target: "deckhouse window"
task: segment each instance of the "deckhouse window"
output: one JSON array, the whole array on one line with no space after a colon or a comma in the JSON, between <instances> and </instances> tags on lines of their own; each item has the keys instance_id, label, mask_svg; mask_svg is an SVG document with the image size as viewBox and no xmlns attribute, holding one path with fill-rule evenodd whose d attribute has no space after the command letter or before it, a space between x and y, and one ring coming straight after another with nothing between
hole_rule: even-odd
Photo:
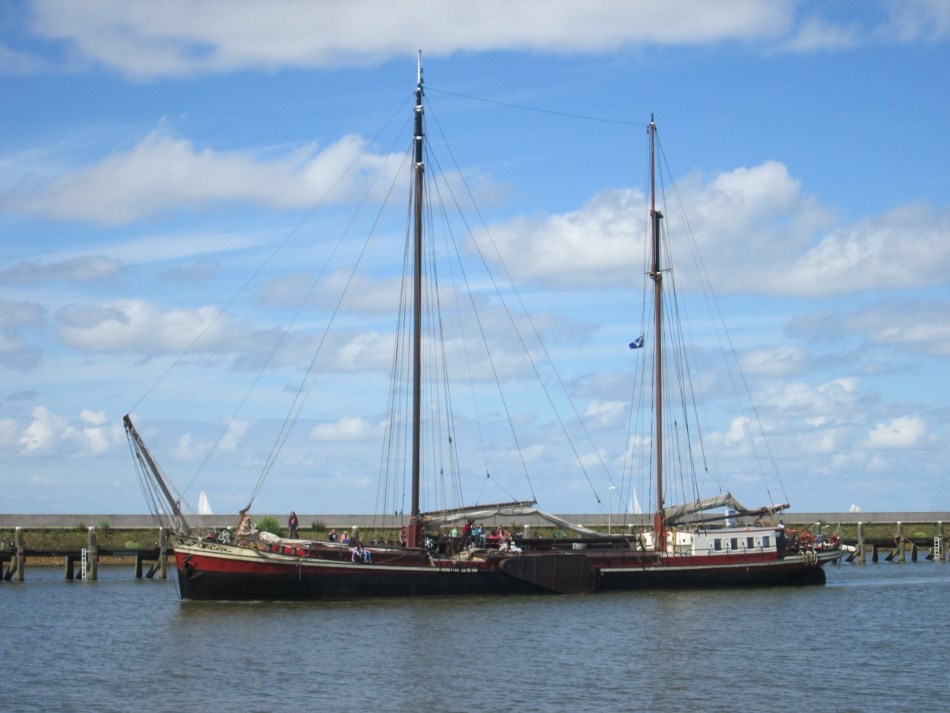
<instances>
[{"instance_id":1,"label":"deckhouse window","mask_svg":"<svg viewBox=\"0 0 950 713\"><path fill-rule=\"evenodd\" d=\"M738 538L731 538L730 543L730 549L735 550L739 549L738 548Z\"/></svg>"},{"instance_id":2,"label":"deckhouse window","mask_svg":"<svg viewBox=\"0 0 950 713\"><path fill-rule=\"evenodd\" d=\"M714 549L719 552L722 548L722 541L719 537L714 540Z\"/></svg>"},{"instance_id":3,"label":"deckhouse window","mask_svg":"<svg viewBox=\"0 0 950 713\"><path fill-rule=\"evenodd\" d=\"M754 538L752 537L747 537L746 540L746 547L750 549L755 547L754 546Z\"/></svg>"},{"instance_id":4,"label":"deckhouse window","mask_svg":"<svg viewBox=\"0 0 950 713\"><path fill-rule=\"evenodd\" d=\"M763 546L766 547L770 547L770 537L768 536L763 536Z\"/></svg>"}]
</instances>

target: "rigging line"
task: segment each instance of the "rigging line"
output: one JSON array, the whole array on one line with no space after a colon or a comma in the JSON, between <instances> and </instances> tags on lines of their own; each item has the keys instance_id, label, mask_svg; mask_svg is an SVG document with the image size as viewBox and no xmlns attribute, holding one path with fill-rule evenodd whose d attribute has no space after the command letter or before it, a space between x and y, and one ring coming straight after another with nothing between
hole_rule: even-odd
<instances>
[{"instance_id":1,"label":"rigging line","mask_svg":"<svg viewBox=\"0 0 950 713\"><path fill-rule=\"evenodd\" d=\"M405 101L389 118L341 174L317 201L279 243L266 259L247 279L244 283L225 305L177 357L156 379L153 383L129 410L131 414L184 358L220 318L249 287L277 255L300 230L303 226L324 203L342 181L367 153L369 148L398 114L404 111Z\"/></svg>"},{"instance_id":2,"label":"rigging line","mask_svg":"<svg viewBox=\"0 0 950 713\"><path fill-rule=\"evenodd\" d=\"M394 506L399 499L397 495L398 482L392 466L395 461L394 454L398 452L399 435L402 429L397 428L400 399L399 376L403 350L402 336L406 317L406 279L400 279L400 290L394 338L394 348L390 363L390 374L386 412L387 416L383 446L380 452L379 475L377 486L377 511L388 512L389 508L390 484L392 487L392 497ZM410 190L406 208L406 228L404 236L403 269L401 274L405 277L408 266L410 249L409 232L410 218L412 211L412 191ZM405 505L405 484L403 480L402 504Z\"/></svg>"},{"instance_id":3,"label":"rigging line","mask_svg":"<svg viewBox=\"0 0 950 713\"><path fill-rule=\"evenodd\" d=\"M445 327L442 317L442 309L440 285L438 277L438 265L437 244L435 240L429 240L428 245L431 264L432 280L429 284L434 286L432 292L435 303L435 312L438 330L441 359L443 392L446 406L445 422L447 431L448 460L453 476L449 482L455 485L453 495L460 506L463 502L461 483L461 467L458 455L453 403L450 377L448 369L449 362L446 347ZM427 213L430 226L430 235L435 236L434 224L435 216L431 208ZM446 216L444 210L441 215L446 233L451 234L450 227L446 224ZM431 190L427 186L426 195L431 195ZM431 207L431 197L428 201Z\"/></svg>"},{"instance_id":4,"label":"rigging line","mask_svg":"<svg viewBox=\"0 0 950 713\"><path fill-rule=\"evenodd\" d=\"M399 379L408 351L405 345L409 309L407 289L407 275L411 274L410 265L412 247L410 226L413 207L413 191L411 187L407 197L404 239L403 265L394 338L394 348L391 362L389 391L387 399L387 419L384 444L380 453L379 476L377 503L382 492L382 512L388 512L389 487L391 482L393 505L400 503L398 510L404 510L406 499L406 480L404 467L400 477L395 471L396 455L402 450L403 458L397 462L405 463L405 448L401 447L406 417L406 406L408 399L408 384ZM411 141L406 155L414 149ZM401 485L401 498L398 491Z\"/></svg>"},{"instance_id":5,"label":"rigging line","mask_svg":"<svg viewBox=\"0 0 950 713\"><path fill-rule=\"evenodd\" d=\"M644 468L644 460L648 454L648 449L637 448L637 459L633 458L631 440L643 430L641 419L646 413L642 405L646 402L647 376L648 365L653 362L653 349L639 349L634 351L638 361L633 373L629 406L627 437L624 450L623 475L624 480L629 475L631 486L635 488L634 465L639 462L641 474L650 472L649 459ZM641 291L641 304L640 335L648 335L648 307L650 300L648 293L648 279L640 279ZM650 207L648 194L644 193L642 210L644 235L648 235L650 228ZM649 273L649 240L641 240L641 262L644 277ZM645 151L644 156L643 172L645 185L649 184L650 167L649 152ZM643 482L652 480L641 475L639 482L641 493L650 494L650 487L643 488Z\"/></svg>"},{"instance_id":6,"label":"rigging line","mask_svg":"<svg viewBox=\"0 0 950 713\"><path fill-rule=\"evenodd\" d=\"M676 273L671 267L668 271L668 288L664 293L664 298L669 304L669 309L664 309L664 314L671 315L671 321L676 327L670 335L670 343L673 354L673 363L676 367L676 379L684 428L689 468L691 473L695 500L699 500L699 486L696 476L696 461L693 449L693 439L690 423L694 420L697 438L705 466L706 460L700 413L692 380L686 331L688 321L684 320L676 284ZM664 242L668 265L674 265L672 241L668 237ZM687 501L685 487L683 493L683 501ZM708 476L708 466L703 470ZM667 229L662 235L670 235ZM695 415L694 419L690 419L690 414Z\"/></svg>"},{"instance_id":7,"label":"rigging line","mask_svg":"<svg viewBox=\"0 0 950 713\"><path fill-rule=\"evenodd\" d=\"M709 423L704 401L701 409L692 379L689 351L686 347L689 321L682 318L687 306L681 304L676 284L676 272L670 268L669 278L673 309L679 342L676 346L682 365L682 373L685 377L685 381L681 382L681 406L684 416L691 412L694 416L698 444L703 465L704 479L710 475L709 466L703 435L703 423ZM687 447L689 451L689 461L693 474L694 499L699 500L700 485L696 477L696 467L689 419L684 419L684 425L687 431ZM676 265L673 254L673 241L669 239L669 230L664 233L668 236L664 245L669 266ZM663 179L665 174L661 171L659 177L663 205L666 206L666 183ZM687 407L687 393L692 404L692 411ZM719 490L723 490L721 481L715 477ZM693 240L695 258L697 251ZM681 215L685 213L680 205ZM661 157L665 160L660 146Z\"/></svg>"},{"instance_id":8,"label":"rigging line","mask_svg":"<svg viewBox=\"0 0 950 713\"><path fill-rule=\"evenodd\" d=\"M474 295L457 244L454 244L455 251L460 268L478 328L481 335L482 343L486 345L486 357L491 368L495 383L509 426L528 486L532 494L532 499L536 499L530 476L517 433L514 427L514 423L508 403L502 388L495 361L487 347L488 343L486 331L474 302ZM451 187L446 184L449 194L458 210L470 236L471 232L461 212L459 202L452 192ZM436 158L432 156L433 163L438 166L441 173L441 167ZM514 321L509 310L508 317L514 327ZM483 264L487 270L487 264L482 256ZM496 290L500 297L500 291L495 284ZM514 330L517 334L517 326Z\"/></svg>"},{"instance_id":9,"label":"rigging line","mask_svg":"<svg viewBox=\"0 0 950 713\"><path fill-rule=\"evenodd\" d=\"M510 108L547 114L586 121L645 128L647 124L622 120L584 115L568 112L524 105L487 98L474 96L448 90L435 88L427 85L426 92L434 91L439 93Z\"/></svg>"},{"instance_id":10,"label":"rigging line","mask_svg":"<svg viewBox=\"0 0 950 713\"><path fill-rule=\"evenodd\" d=\"M712 290L711 281L695 241L695 237L682 204L682 199L674 183L673 192L684 220L687 234L694 248L693 253L699 268L700 281L707 296L708 303L716 309L713 313L716 318L713 322L724 353L723 333L732 355L732 359L754 416L773 470L783 494L784 501L788 501L786 490L763 426L747 380L746 380L737 356L731 335L725 327L725 319L715 294ZM727 361L726 366L740 409L745 415L732 367ZM750 442L756 462L760 464L760 472L764 475L758 449L754 438L750 436ZM762 477L769 499L773 500L768 480ZM667 167L667 172L671 174L665 155L660 147L660 152L664 163Z\"/></svg>"},{"instance_id":11,"label":"rigging line","mask_svg":"<svg viewBox=\"0 0 950 713\"><path fill-rule=\"evenodd\" d=\"M594 494L599 505L601 501L587 471L546 386L542 378L537 365L517 327L509 306L496 282L494 275L488 266L487 259L474 238L474 234L466 219L462 216L464 222L481 260L510 321L550 405L556 416L571 449ZM515 295L541 349L556 377L558 384L566 396L568 392L531 316L505 264L476 202L473 194L447 141L446 146L460 175L462 183L466 190L493 249L503 272ZM569 395L567 400L587 437L609 481L613 484L613 478L606 466L601 453L594 443L584 422ZM458 207L458 201L448 186L450 192ZM436 125L441 129L436 117Z\"/></svg>"},{"instance_id":12,"label":"rigging line","mask_svg":"<svg viewBox=\"0 0 950 713\"><path fill-rule=\"evenodd\" d=\"M288 415L274 443L248 504L250 506L276 462L277 457L285 444L311 392L315 382L311 377L330 330L334 323L351 285L358 268L366 253L399 175L401 171L395 171L387 193L361 247L358 255L352 267L312 358L301 381L301 385L288 411ZM388 161L382 161L366 193L361 200L343 233L347 234L367 201L371 190L379 179ZM403 155L402 166L406 165L409 156ZM305 388L305 384L309 379L310 385Z\"/></svg>"},{"instance_id":13,"label":"rigging line","mask_svg":"<svg viewBox=\"0 0 950 713\"><path fill-rule=\"evenodd\" d=\"M485 443L484 432L479 405L475 389L475 382L467 336L461 311L462 299L458 290L459 280L455 277L454 262L449 251L446 261L450 274L450 285L455 297L455 312L458 323L458 330L462 344L462 354L465 360L467 377L471 393L471 401L475 416L475 425L478 435L478 444L486 475L490 472L487 455L488 450ZM427 180L431 180L433 187L428 194L437 196L444 231L448 238L448 243L452 246L461 271L464 277L464 266L462 262L458 242L446 209L446 202L443 198L438 180L432 180L427 173ZM458 478L458 489L459 504L466 501L462 496L461 478ZM468 291L473 313L477 315L470 288ZM427 154L431 157L434 164L439 165L437 160L427 148ZM456 445L455 450L456 461L458 458L458 450ZM461 473L461 466L457 463L458 472ZM480 502L480 497L474 502ZM467 278L463 278L467 285ZM484 344L487 353L487 344Z\"/></svg>"}]
</instances>

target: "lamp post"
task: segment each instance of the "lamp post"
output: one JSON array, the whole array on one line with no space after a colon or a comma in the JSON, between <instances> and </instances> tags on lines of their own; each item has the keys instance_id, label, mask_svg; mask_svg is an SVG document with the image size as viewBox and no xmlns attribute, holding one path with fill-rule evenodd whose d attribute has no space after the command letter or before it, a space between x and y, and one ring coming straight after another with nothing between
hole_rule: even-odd
<instances>
[{"instance_id":1,"label":"lamp post","mask_svg":"<svg viewBox=\"0 0 950 713\"><path fill-rule=\"evenodd\" d=\"M612 501L612 492L617 490L615 486L610 486L608 489L608 534L612 533L611 521Z\"/></svg>"}]
</instances>

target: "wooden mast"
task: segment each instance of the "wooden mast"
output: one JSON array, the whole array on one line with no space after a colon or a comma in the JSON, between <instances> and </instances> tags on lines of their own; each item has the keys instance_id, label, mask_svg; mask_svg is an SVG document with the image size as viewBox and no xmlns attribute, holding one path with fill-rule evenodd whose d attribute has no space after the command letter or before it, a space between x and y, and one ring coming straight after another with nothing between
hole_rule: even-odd
<instances>
[{"instance_id":1,"label":"wooden mast","mask_svg":"<svg viewBox=\"0 0 950 713\"><path fill-rule=\"evenodd\" d=\"M656 210L655 171L655 140L656 126L652 115L648 129L650 144L651 251L652 255L650 276L654 283L654 350L655 402L656 421L655 425L656 473L656 509L654 517L655 546L658 552L665 550L666 545L665 541L663 483L663 416L662 345L663 341L662 324L662 277L660 261L660 221L663 215Z\"/></svg>"},{"instance_id":2,"label":"wooden mast","mask_svg":"<svg viewBox=\"0 0 950 713\"><path fill-rule=\"evenodd\" d=\"M422 291L422 252L424 163L423 158L423 79L420 50L418 59L416 98L414 120L414 156L413 173L414 177L413 194L414 217L413 246L413 403L412 408L411 503L410 524L407 540L407 547L417 547L421 535L420 506L421 391Z\"/></svg>"}]
</instances>

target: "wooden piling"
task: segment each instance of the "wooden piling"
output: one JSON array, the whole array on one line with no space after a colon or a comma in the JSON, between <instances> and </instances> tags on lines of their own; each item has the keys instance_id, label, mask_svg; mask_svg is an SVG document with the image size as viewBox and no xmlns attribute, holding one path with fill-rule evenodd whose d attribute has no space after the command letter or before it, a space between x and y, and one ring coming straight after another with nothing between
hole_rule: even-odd
<instances>
[{"instance_id":1,"label":"wooden piling","mask_svg":"<svg viewBox=\"0 0 950 713\"><path fill-rule=\"evenodd\" d=\"M166 553L167 543L167 534L164 527L159 527L159 552L158 556L159 562L159 577L163 580L167 579L167 557Z\"/></svg>"},{"instance_id":2,"label":"wooden piling","mask_svg":"<svg viewBox=\"0 0 950 713\"><path fill-rule=\"evenodd\" d=\"M86 574L87 578L94 581L97 580L98 564L97 541L95 528L90 526L88 529L88 570Z\"/></svg>"},{"instance_id":3,"label":"wooden piling","mask_svg":"<svg viewBox=\"0 0 950 713\"><path fill-rule=\"evenodd\" d=\"M859 521L857 524L857 559L861 564L866 563L866 548L864 530L864 523Z\"/></svg>"},{"instance_id":4,"label":"wooden piling","mask_svg":"<svg viewBox=\"0 0 950 713\"><path fill-rule=\"evenodd\" d=\"M937 535L935 536L934 551L935 560L940 561L947 557L945 553L946 545L946 540L944 534L944 525L943 521L938 521L937 526Z\"/></svg>"},{"instance_id":5,"label":"wooden piling","mask_svg":"<svg viewBox=\"0 0 950 713\"><path fill-rule=\"evenodd\" d=\"M21 527L16 527L15 530L16 561L15 577L16 581L24 581L25 555L25 549L23 531Z\"/></svg>"},{"instance_id":6,"label":"wooden piling","mask_svg":"<svg viewBox=\"0 0 950 713\"><path fill-rule=\"evenodd\" d=\"M897 560L900 562L905 562L906 560L903 532L903 525L901 521L897 521L897 540L896 544L897 548Z\"/></svg>"}]
</instances>

